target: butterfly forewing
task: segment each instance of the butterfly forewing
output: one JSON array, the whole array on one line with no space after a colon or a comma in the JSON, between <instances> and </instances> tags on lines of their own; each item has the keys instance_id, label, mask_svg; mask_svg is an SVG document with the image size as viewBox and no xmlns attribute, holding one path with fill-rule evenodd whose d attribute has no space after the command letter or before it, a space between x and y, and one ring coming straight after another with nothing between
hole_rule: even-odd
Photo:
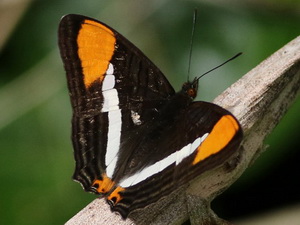
<instances>
[{"instance_id":1,"label":"butterfly forewing","mask_svg":"<svg viewBox=\"0 0 300 225\"><path fill-rule=\"evenodd\" d=\"M76 162L76 169L74 175L74 179L82 183L87 191L94 180L100 177L105 171L108 163L113 160L120 149L120 146L127 131L134 129L146 121L155 117L159 107L165 103L170 96L174 95L174 90L167 80L157 67L132 44L122 36L106 25L90 18L78 15L66 15L61 21L59 28L59 43L61 54L67 74L68 85L74 114L72 122L73 126L72 137ZM107 159L109 162L105 162L107 155L113 155L112 159ZM108 149L113 149L111 154L106 154Z\"/></svg>"}]
</instances>

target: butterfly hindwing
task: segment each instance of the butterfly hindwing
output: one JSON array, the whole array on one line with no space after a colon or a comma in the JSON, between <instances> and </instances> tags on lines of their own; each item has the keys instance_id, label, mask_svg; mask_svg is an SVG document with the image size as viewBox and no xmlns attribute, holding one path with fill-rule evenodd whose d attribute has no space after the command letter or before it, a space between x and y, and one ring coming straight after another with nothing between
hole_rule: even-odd
<instances>
[{"instance_id":1,"label":"butterfly hindwing","mask_svg":"<svg viewBox=\"0 0 300 225\"><path fill-rule=\"evenodd\" d=\"M119 184L121 188L117 189L108 197L114 210L118 211L123 217L127 217L128 214L135 209L143 207L158 200L163 196L167 195L172 192L178 187L187 183L204 172L220 165L235 152L239 146L242 136L242 132L238 123L231 113L220 107L211 103L203 102L194 102L186 109L170 127L168 134L159 139L151 140L157 144L157 150L161 152L168 152L169 154L156 160L157 162L120 181ZM147 150L151 152L152 149Z\"/></svg>"}]
</instances>

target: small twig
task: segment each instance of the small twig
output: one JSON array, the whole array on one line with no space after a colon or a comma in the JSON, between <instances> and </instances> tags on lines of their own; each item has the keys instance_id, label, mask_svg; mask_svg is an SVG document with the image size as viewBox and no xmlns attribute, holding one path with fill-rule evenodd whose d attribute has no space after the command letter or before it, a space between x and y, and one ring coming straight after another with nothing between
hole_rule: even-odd
<instances>
[{"instance_id":1,"label":"small twig","mask_svg":"<svg viewBox=\"0 0 300 225\"><path fill-rule=\"evenodd\" d=\"M229 223L217 217L210 208L210 202L219 194L231 185L258 156L263 147L263 141L279 122L282 117L296 98L300 91L300 36L279 50L259 65L244 76L215 99L215 103L231 111L239 120L244 130L245 136L242 146L243 150L228 163L231 167L230 171L225 165L205 173L196 179L188 186L182 187L174 193L160 200L160 201L134 213L125 221L110 211L109 207L103 199L96 199L66 223L67 225L88 224L158 224L179 224L190 218L192 224L229 224Z\"/></svg>"}]
</instances>

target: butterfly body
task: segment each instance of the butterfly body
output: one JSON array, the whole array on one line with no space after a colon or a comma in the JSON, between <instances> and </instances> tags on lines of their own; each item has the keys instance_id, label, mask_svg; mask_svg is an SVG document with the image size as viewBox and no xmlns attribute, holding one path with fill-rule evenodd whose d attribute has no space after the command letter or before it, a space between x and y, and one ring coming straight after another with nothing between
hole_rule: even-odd
<instances>
[{"instance_id":1,"label":"butterfly body","mask_svg":"<svg viewBox=\"0 0 300 225\"><path fill-rule=\"evenodd\" d=\"M197 94L198 80L185 83L180 91L176 93L161 71L136 47L119 33L108 26L94 19L78 15L68 15L62 18L59 29L59 46L67 75L68 85L73 110L72 127L72 139L76 164L73 178L82 184L84 189L104 196L110 204L113 211L117 211L125 218L136 209L145 207L174 191L178 187L187 183L204 172L222 164L237 150L242 138L242 131L238 122L230 112L212 103L193 101Z\"/></svg>"}]
</instances>

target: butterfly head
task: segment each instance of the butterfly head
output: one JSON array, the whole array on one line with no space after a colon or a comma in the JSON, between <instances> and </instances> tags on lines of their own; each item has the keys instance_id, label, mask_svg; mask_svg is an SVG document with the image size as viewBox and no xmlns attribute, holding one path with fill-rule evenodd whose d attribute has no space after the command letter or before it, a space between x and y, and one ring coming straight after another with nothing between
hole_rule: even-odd
<instances>
[{"instance_id":1,"label":"butterfly head","mask_svg":"<svg viewBox=\"0 0 300 225\"><path fill-rule=\"evenodd\" d=\"M191 82L187 82L183 84L182 88L182 92L186 95L190 97L191 99L195 99L196 95L197 97L198 85L198 78L196 78Z\"/></svg>"}]
</instances>

